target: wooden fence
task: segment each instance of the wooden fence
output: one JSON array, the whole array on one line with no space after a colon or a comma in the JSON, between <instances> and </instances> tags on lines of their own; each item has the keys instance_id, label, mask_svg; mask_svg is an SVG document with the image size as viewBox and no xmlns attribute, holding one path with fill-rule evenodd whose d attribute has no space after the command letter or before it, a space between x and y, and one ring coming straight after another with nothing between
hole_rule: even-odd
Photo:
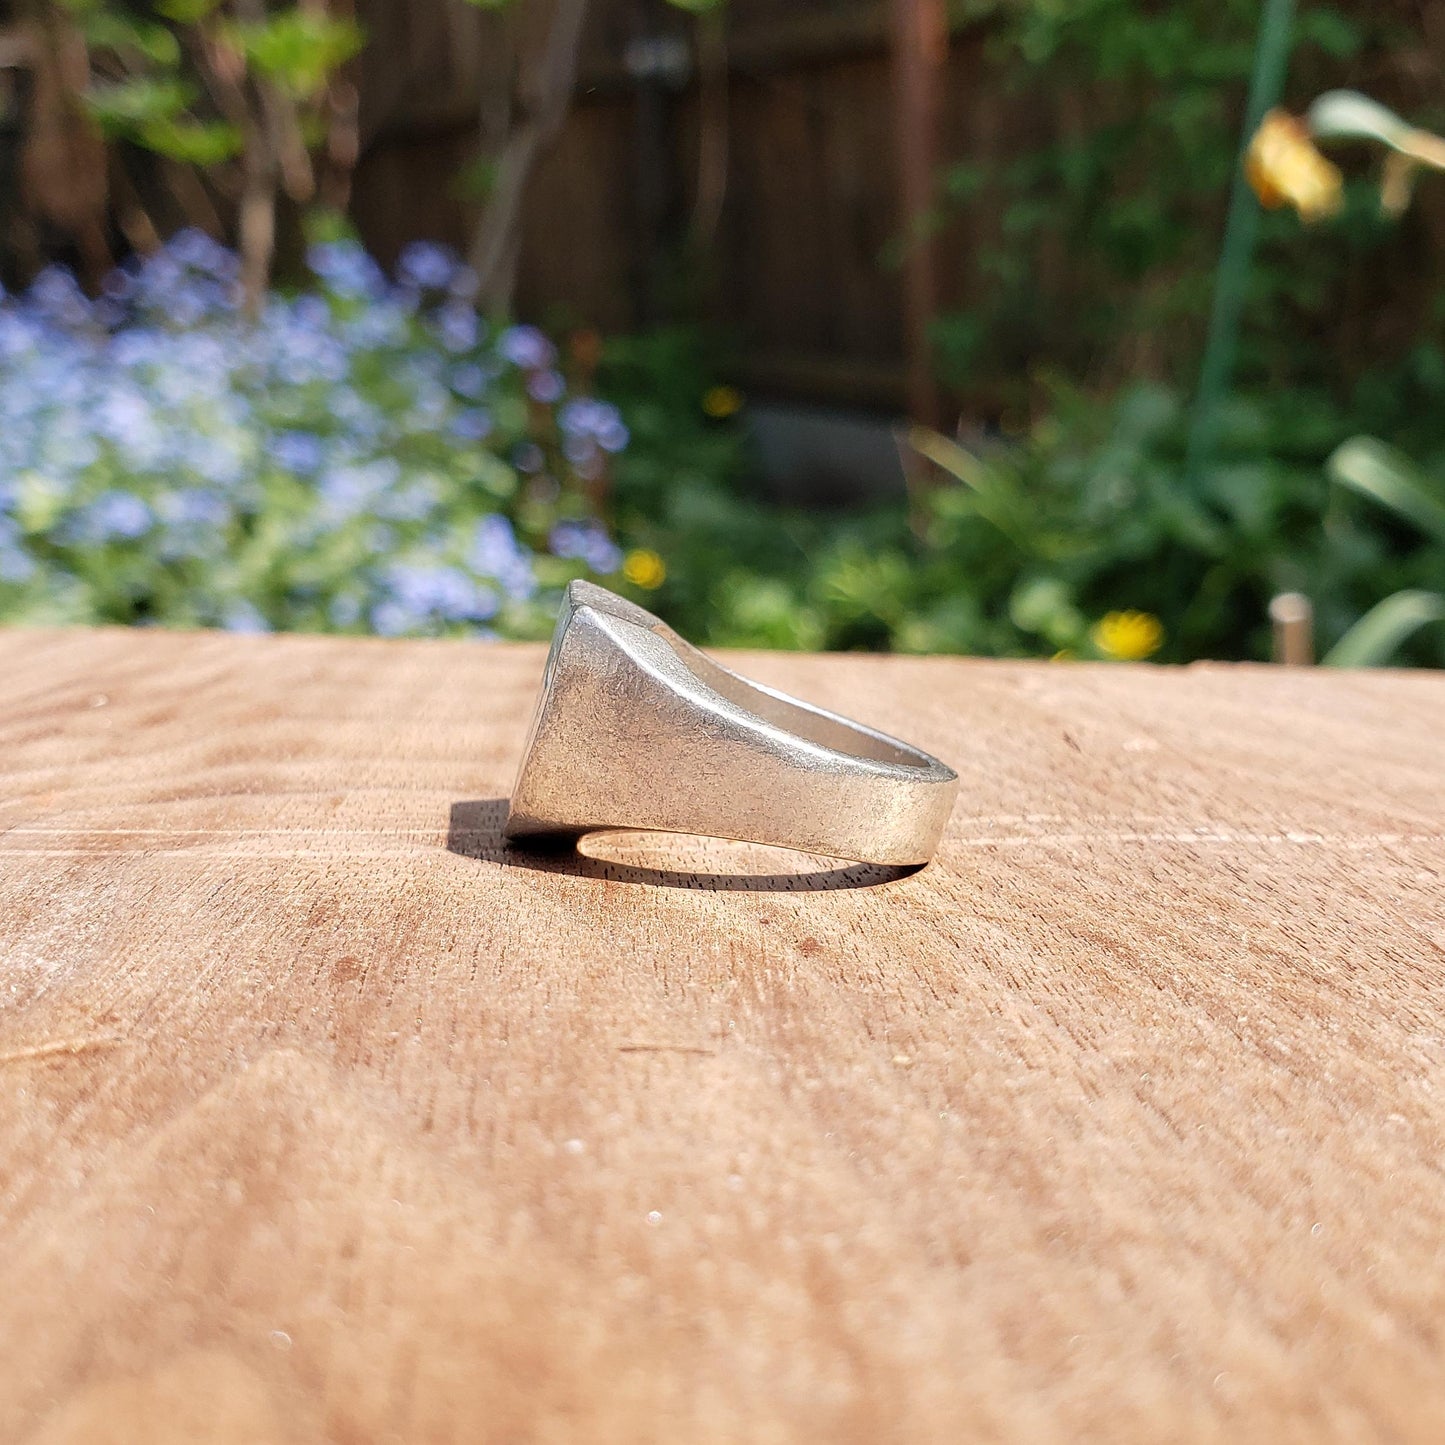
<instances>
[{"instance_id":1,"label":"wooden fence","mask_svg":"<svg viewBox=\"0 0 1445 1445\"><path fill-rule=\"evenodd\" d=\"M591 17L577 99L564 131L539 168L529 194L519 287L519 309L531 316L622 331L681 312L708 315L740 339L744 382L766 392L895 408L904 401L906 357L898 250L901 231L887 3L883 0L837 3L730 0L722 99L692 69L689 18L665 3L598 2ZM468 210L457 180L474 148L488 21L459 2L404 7L374 0L363 123L369 136L354 190L354 211L369 243L385 258L416 234L462 239ZM982 33L953 37L942 73L941 154L987 160L1051 134L1057 120L1035 95L1008 94L985 65ZM964 304L973 254L994 237L992 215L951 217L938 235L941 303ZM720 105L726 152L721 203L699 246L689 243L691 223L711 199L698 197L703 109ZM670 57L683 60L682 75L669 75Z\"/></svg>"},{"instance_id":2,"label":"wooden fence","mask_svg":"<svg viewBox=\"0 0 1445 1445\"><path fill-rule=\"evenodd\" d=\"M620 331L674 315L711 317L737 338L741 381L759 393L898 409L909 395L908 357L920 351L897 256L905 233L902 210L894 19L908 3L942 14L942 0L727 0L720 80L694 19L664 0L592 0L580 83L566 127L535 176L528 195L518 294L523 315ZM359 0L372 37L363 80L365 151L355 187L355 213L369 242L385 257L415 234L463 240L467 208L456 180L475 150L478 98L499 51L488 32L499 20L458 0ZM987 26L953 29L937 80L936 157L992 171L1051 142L1088 133L1101 107L1126 102L1012 74L991 50ZM1408 352L1445 277L1445 186L1422 186L1387 260L1342 248L1339 313L1312 321L1320 347L1342 361ZM1330 85L1358 84L1411 115L1429 116L1445 86L1438 36L1445 7L1394 0L1345 0L1344 10L1385 39L1345 69L1321 47L1300 46L1290 69L1297 102ZM944 208L934 238L937 309L966 310L989 300L981 255L1002 243L998 202L985 194L966 207ZM1056 227L1027 256L1042 300L1023 330L1073 334L1078 306L1099 304L1100 283ZM963 406L978 417L1008 391L1010 378L979 376ZM1157 326L1121 362L1133 375L1160 369ZM997 369L1029 370L1032 343L1024 335L1018 356ZM1127 100L1137 124L1150 124L1148 95ZM720 171L726 183L698 191L698 178ZM546 6L528 5L532 24L546 20ZM1167 350L1181 351L1175 326Z\"/></svg>"},{"instance_id":3,"label":"wooden fence","mask_svg":"<svg viewBox=\"0 0 1445 1445\"><path fill-rule=\"evenodd\" d=\"M1059 138L1087 136L1104 105L1147 127L1150 94L1099 96L1009 73L983 24L943 33L944 0L730 0L714 20L700 20L664 0L591 0L574 106L528 187L516 296L523 316L617 332L677 317L709 317L736 338L740 382L761 394L915 410L926 321L933 312L976 309L991 299L981 258L1003 242L997 197L939 211L930 234L935 278L920 286L917 245L903 244L938 162L965 160L987 175ZM476 162L483 98L509 91L507 31L545 30L552 8L542 0L496 9L455 0L354 0L370 42L359 62L361 145L352 209L366 241L385 260L419 235L465 244L476 202L465 181ZM1344 273L1337 316L1311 315L1321 351L1342 358L1404 355L1429 321L1432 297L1445 279L1445 187L1423 185L1387 264L1335 240ZM1302 97L1325 85L1356 82L1423 118L1445 90L1445 72L1430 41L1445 5L1415 7L1404 0L1345 0L1345 7L1380 31L1421 37L1414 49L1363 54L1353 73L1304 46L1291 76ZM92 134L82 155L61 132L27 140L29 190L46 192L38 209L70 241L64 255L97 276L104 260L105 154ZM1061 335L1079 333L1078 307L1131 301L1102 293L1123 283L1091 274L1058 224L1026 256L1038 295L1027 296L1017 353L993 369L1024 375ZM13 243L21 76L0 45L0 260ZM943 56L909 106L908 16L932 17ZM1011 378L978 376L963 404L975 417L993 411ZM1160 327L1142 326L1130 374L1157 369ZM198 218L173 206L156 208L155 230ZM1168 350L1188 355L1188 340L1172 330ZM0 0L0 39L16 15ZM1214 235L1207 194L1198 227ZM291 254L299 259L299 226L290 225ZM31 240L32 273L47 247Z\"/></svg>"}]
</instances>

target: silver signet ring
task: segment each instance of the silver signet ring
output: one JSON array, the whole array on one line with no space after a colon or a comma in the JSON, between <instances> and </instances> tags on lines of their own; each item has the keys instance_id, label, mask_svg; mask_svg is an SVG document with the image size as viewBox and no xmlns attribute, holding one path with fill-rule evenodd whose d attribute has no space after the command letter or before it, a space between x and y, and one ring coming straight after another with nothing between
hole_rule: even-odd
<instances>
[{"instance_id":1,"label":"silver signet ring","mask_svg":"<svg viewBox=\"0 0 1445 1445\"><path fill-rule=\"evenodd\" d=\"M924 864L934 855L959 785L956 773L937 759L898 740L740 677L706 657L649 612L591 583L570 583L557 624L504 831L510 839L569 838L602 829L665 831L747 841L868 863L902 866Z\"/></svg>"}]
</instances>

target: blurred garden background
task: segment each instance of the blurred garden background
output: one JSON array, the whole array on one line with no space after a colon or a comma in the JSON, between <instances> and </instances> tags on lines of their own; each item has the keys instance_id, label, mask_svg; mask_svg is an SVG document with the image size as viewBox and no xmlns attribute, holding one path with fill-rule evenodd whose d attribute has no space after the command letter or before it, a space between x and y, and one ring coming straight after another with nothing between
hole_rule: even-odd
<instances>
[{"instance_id":1,"label":"blurred garden background","mask_svg":"<svg viewBox=\"0 0 1445 1445\"><path fill-rule=\"evenodd\" d=\"M1271 599L1298 593L1312 606L1315 651L1331 663L1445 665L1445 192L1445 3L1419 0L403 0L0 0L0 621L545 638L566 580L585 575L636 598L701 644L1166 660L1271 657Z\"/></svg>"}]
</instances>

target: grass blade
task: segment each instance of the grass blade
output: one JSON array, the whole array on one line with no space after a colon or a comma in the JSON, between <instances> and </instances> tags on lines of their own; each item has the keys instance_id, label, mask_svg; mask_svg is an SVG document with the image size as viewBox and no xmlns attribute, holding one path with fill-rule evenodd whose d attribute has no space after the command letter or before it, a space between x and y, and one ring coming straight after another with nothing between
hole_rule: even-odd
<instances>
[{"instance_id":1,"label":"grass blade","mask_svg":"<svg viewBox=\"0 0 1445 1445\"><path fill-rule=\"evenodd\" d=\"M1359 667L1380 666L1387 662L1403 642L1422 626L1445 619L1445 595L1416 590L1402 590L1383 600L1357 621L1322 659L1322 666Z\"/></svg>"},{"instance_id":2,"label":"grass blade","mask_svg":"<svg viewBox=\"0 0 1445 1445\"><path fill-rule=\"evenodd\" d=\"M1400 453L1373 438L1357 436L1339 446L1326 463L1326 470L1331 479L1381 504L1440 540L1445 542L1445 503L1438 491L1438 486Z\"/></svg>"}]
</instances>

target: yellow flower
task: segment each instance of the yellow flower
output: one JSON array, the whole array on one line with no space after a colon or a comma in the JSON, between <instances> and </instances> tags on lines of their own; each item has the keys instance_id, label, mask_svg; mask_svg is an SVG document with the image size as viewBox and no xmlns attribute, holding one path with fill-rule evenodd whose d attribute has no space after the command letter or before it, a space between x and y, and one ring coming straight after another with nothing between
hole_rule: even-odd
<instances>
[{"instance_id":1,"label":"yellow flower","mask_svg":"<svg viewBox=\"0 0 1445 1445\"><path fill-rule=\"evenodd\" d=\"M1151 614L1135 610L1109 612L1092 629L1091 636L1096 646L1106 655L1120 660L1133 661L1143 660L1156 653L1164 641L1164 630L1158 618Z\"/></svg>"},{"instance_id":2,"label":"yellow flower","mask_svg":"<svg viewBox=\"0 0 1445 1445\"><path fill-rule=\"evenodd\" d=\"M627 554L623 564L623 576L634 585L647 590L652 590L660 587L667 575L666 564L657 553L649 549L635 549Z\"/></svg>"},{"instance_id":3,"label":"yellow flower","mask_svg":"<svg viewBox=\"0 0 1445 1445\"><path fill-rule=\"evenodd\" d=\"M1246 176L1262 205L1270 209L1292 204L1304 221L1311 222L1338 212L1342 202L1342 179L1340 171L1316 148L1305 123L1282 109L1269 110L1250 143L1245 160Z\"/></svg>"},{"instance_id":4,"label":"yellow flower","mask_svg":"<svg viewBox=\"0 0 1445 1445\"><path fill-rule=\"evenodd\" d=\"M701 404L705 415L715 419L725 419L737 413L743 405L744 399L740 391L733 387L725 385L718 385L710 388L704 393Z\"/></svg>"}]
</instances>

